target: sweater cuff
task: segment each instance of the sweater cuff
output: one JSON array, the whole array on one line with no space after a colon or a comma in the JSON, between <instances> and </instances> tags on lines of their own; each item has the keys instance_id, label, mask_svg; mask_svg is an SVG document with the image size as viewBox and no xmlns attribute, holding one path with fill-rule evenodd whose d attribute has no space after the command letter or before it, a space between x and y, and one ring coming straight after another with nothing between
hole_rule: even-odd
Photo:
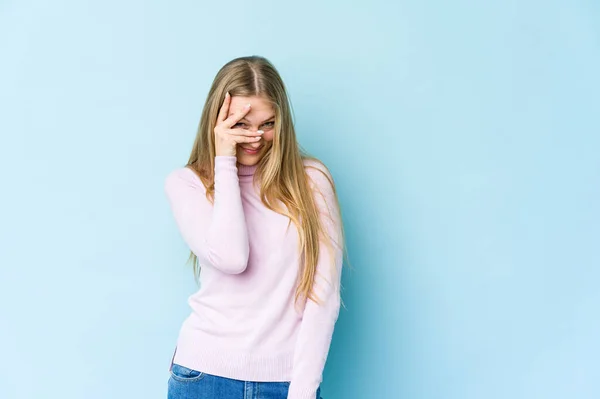
<instances>
[{"instance_id":1,"label":"sweater cuff","mask_svg":"<svg viewBox=\"0 0 600 399\"><path fill-rule=\"evenodd\" d=\"M317 388L309 388L303 387L305 388L296 387L292 381L289 388L287 399L317 399Z\"/></svg>"},{"instance_id":2,"label":"sweater cuff","mask_svg":"<svg viewBox=\"0 0 600 399\"><path fill-rule=\"evenodd\" d=\"M238 178L237 157L235 156L215 156L215 168L214 172L215 184L219 185L225 182L231 182L235 181L237 185Z\"/></svg>"},{"instance_id":3,"label":"sweater cuff","mask_svg":"<svg viewBox=\"0 0 600 399\"><path fill-rule=\"evenodd\" d=\"M237 156L215 156L214 161L215 159L215 174L219 171L233 171L237 173Z\"/></svg>"}]
</instances>

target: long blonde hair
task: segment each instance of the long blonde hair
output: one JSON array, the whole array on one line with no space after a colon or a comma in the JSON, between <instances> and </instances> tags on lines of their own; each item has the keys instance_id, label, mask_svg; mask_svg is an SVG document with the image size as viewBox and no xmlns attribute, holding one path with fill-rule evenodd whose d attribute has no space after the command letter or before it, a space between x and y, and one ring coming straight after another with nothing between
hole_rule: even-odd
<instances>
[{"instance_id":1,"label":"long blonde hair","mask_svg":"<svg viewBox=\"0 0 600 399\"><path fill-rule=\"evenodd\" d=\"M299 235L299 248L302 258L301 271L295 297L296 301L300 298L318 301L313 291L317 263L319 259L319 238L324 237L331 252L334 245L345 249L341 214L336 215L339 223L341 242L336 242L327 234L320 220L320 215L305 168L304 160L318 161L306 153L298 144L291 114L291 108L283 81L275 68L266 58L258 56L249 56L232 59L220 69L215 78L206 99L190 157L186 166L193 169L206 187L206 194L209 201L214 202L214 180L215 154L214 129L219 110L224 100L227 91L233 96L259 96L272 104L275 111L274 137L272 142L265 142L268 147L267 151L256 167L254 179L260 182L260 198L266 207L289 218L296 225ZM200 268L196 255L191 251L189 260L193 260L194 275L199 278ZM332 179L321 170L333 188L334 199L339 210L339 201ZM284 204L286 209L279 206L280 202ZM326 171L324 165L320 163L321 167ZM336 282L337 278L333 278L332 282ZM330 257L335 262L335 256Z\"/></svg>"}]
</instances>

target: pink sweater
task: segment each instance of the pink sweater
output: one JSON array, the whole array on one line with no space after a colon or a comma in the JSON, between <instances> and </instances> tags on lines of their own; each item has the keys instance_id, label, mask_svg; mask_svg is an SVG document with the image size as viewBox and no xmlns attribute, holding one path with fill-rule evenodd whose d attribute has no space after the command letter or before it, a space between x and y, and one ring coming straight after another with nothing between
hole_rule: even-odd
<instances>
[{"instance_id":1,"label":"pink sweater","mask_svg":"<svg viewBox=\"0 0 600 399\"><path fill-rule=\"evenodd\" d=\"M187 299L192 311L181 327L173 359L175 363L210 374L246 381L290 381L288 399L315 399L317 389L320 384L340 306L339 287L342 263L342 250L335 244L333 264L329 248L322 242L314 288L323 305L307 300L299 313L294 308L294 296L300 268L301 255L298 250L298 233L293 222L287 229L289 219L264 207L252 182L256 166L238 165L234 156L216 156L215 161L215 192L214 205L207 200L202 182L190 168L180 168L173 171L165 179L165 191L181 235L189 247L197 256L201 266L200 289ZM340 222L332 188L325 176L317 170L306 167L325 228L334 241L340 243ZM331 177L322 165L314 161L305 160L305 166L318 167Z\"/></svg>"}]
</instances>

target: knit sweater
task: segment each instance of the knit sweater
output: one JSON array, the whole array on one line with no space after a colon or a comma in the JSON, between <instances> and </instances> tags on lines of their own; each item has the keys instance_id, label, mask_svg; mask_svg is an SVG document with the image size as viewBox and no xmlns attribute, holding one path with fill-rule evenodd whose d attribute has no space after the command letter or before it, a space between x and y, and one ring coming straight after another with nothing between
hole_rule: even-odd
<instances>
[{"instance_id":1,"label":"knit sweater","mask_svg":"<svg viewBox=\"0 0 600 399\"><path fill-rule=\"evenodd\" d=\"M341 237L341 224L332 186L326 176L331 177L324 165L311 159L303 161L324 229L334 241L333 252L321 237L317 271L313 288L321 303L305 300L295 307L294 302L303 257L298 248L299 233L289 218L269 209L261 202L257 186L253 184L256 167L238 164L235 156L215 156L214 204L207 200L205 187L194 171L187 167L175 169L165 179L164 188L178 229L184 241L197 257L201 267L199 289L187 299L192 312L184 321L179 332L172 362L209 374L246 381L290 381L288 399L315 399L320 384L340 306L339 288L342 265L342 251L339 245Z\"/></svg>"}]
</instances>

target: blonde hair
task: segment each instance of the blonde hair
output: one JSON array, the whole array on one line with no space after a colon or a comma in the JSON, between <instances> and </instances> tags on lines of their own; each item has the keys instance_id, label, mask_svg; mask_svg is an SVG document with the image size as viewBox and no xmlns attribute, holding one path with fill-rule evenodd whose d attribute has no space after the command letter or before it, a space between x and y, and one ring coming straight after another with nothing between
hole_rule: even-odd
<instances>
[{"instance_id":1,"label":"blonde hair","mask_svg":"<svg viewBox=\"0 0 600 399\"><path fill-rule=\"evenodd\" d=\"M310 160L318 163L319 167L307 166L316 169L326 177L332 188L336 204L329 204L328 209L339 209L339 202L333 181L326 167L316 159L308 155L298 144L291 113L291 108L283 81L275 68L266 58L258 56L249 56L232 59L218 71L207 96L190 157L186 166L195 171L206 188L207 200L214 202L214 181L215 153L214 130L219 110L223 102L227 91L233 96L259 96L272 104L275 111L274 135L272 142L266 141L267 151L258 164L254 176L255 182L260 182L260 198L266 207L289 218L297 227L299 238L299 250L302 255L301 271L295 296L295 300L308 298L319 303L313 289L320 247L320 238L325 238L335 267L336 258L333 254L333 244L345 250L344 237L341 214L331 215L332 220L338 220L340 242L334 242L333 238L328 236L320 218L320 212L314 197L310 179L306 172L304 161ZM199 278L200 268L196 255L191 251L189 260L193 260L194 275ZM337 275L332 280L337 289ZM280 202L284 204L286 209L279 206Z\"/></svg>"}]
</instances>

